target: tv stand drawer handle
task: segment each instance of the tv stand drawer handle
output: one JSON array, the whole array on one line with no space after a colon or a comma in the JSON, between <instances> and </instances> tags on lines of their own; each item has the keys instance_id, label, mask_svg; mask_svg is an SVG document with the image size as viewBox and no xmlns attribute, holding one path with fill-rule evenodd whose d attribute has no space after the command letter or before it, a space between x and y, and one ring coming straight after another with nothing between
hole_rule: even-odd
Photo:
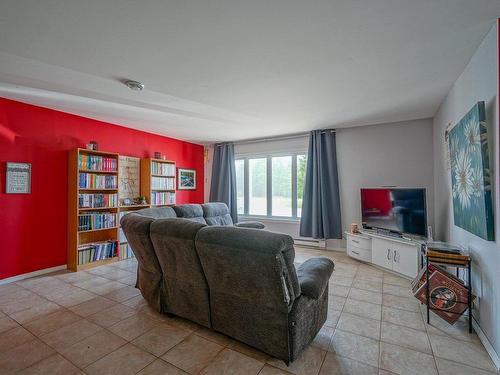
<instances>
[{"instance_id":1,"label":"tv stand drawer handle","mask_svg":"<svg viewBox=\"0 0 500 375\"><path fill-rule=\"evenodd\" d=\"M353 253L357 255L360 255L359 252L355 251L350 251Z\"/></svg>"},{"instance_id":2,"label":"tv stand drawer handle","mask_svg":"<svg viewBox=\"0 0 500 375\"><path fill-rule=\"evenodd\" d=\"M352 242L357 243L359 243L359 241L354 239L352 239Z\"/></svg>"},{"instance_id":3,"label":"tv stand drawer handle","mask_svg":"<svg viewBox=\"0 0 500 375\"><path fill-rule=\"evenodd\" d=\"M390 254L391 250L389 249L387 249L387 259L390 260L391 260L391 258Z\"/></svg>"}]
</instances>

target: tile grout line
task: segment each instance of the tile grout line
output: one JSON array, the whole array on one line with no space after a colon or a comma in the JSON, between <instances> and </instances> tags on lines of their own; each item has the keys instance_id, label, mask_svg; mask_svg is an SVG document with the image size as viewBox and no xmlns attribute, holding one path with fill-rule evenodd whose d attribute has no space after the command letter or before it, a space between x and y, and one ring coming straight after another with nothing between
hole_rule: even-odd
<instances>
[{"instance_id":1,"label":"tile grout line","mask_svg":"<svg viewBox=\"0 0 500 375\"><path fill-rule=\"evenodd\" d=\"M44 358L43 358L29 366L21 370L23 370L34 366L42 361L55 355L59 355L80 370L84 370L83 369L66 357L54 347L47 343L24 326L16 321L17 324L26 330L36 338L31 341L38 341L54 350L54 353ZM60 305L56 302L45 297L30 289L17 284L17 286L27 290L36 295L44 299L57 305L64 311L72 313L78 316L82 320L88 321L86 318L70 310L70 308L87 302L91 300L83 301L82 303L67 307ZM85 368L124 346L130 342L126 340L126 342L115 350L97 359L85 367ZM70 345L71 346L75 345L88 338L100 333L99 331L89 336L85 337L78 341ZM42 336L51 333L75 323L77 322L73 322L52 331L44 333ZM30 323L53 314L51 313L25 323ZM89 291L62 280L60 281L82 290ZM109 327L104 327L97 325L103 330L105 330L114 335L114 333L108 330ZM105 297L98 295L92 299L99 297L105 298ZM30 308L19 311L25 311L31 309ZM11 348L14 349L24 344ZM107 299L112 302L117 302L110 299ZM55 277L53 276L45 276L48 277ZM97 313L103 310L101 310L96 312ZM91 322L89 323L96 324ZM58 312L56 311L52 313Z\"/></svg>"},{"instance_id":2,"label":"tile grout line","mask_svg":"<svg viewBox=\"0 0 500 375\"><path fill-rule=\"evenodd\" d=\"M373 340L375 339L368 337L347 331L341 330L343 329L338 328L338 324L344 312L345 304L345 302L340 312L339 318L335 327L328 348L329 349L333 340L336 331L339 330L339 331L348 333ZM368 366L375 368L374 366L370 364L351 358L341 355L340 355L336 352L330 352L332 353L336 356L343 358ZM331 350L327 350L325 356L325 357L320 368L320 373L326 359L326 357L330 351ZM349 298L350 291L353 287L351 283L351 285L349 288L348 298L347 296L346 299ZM379 358L380 356L380 340L378 340L379 352ZM380 371L380 367L379 364L376 368L379 372ZM346 312L344 313L349 314L350 313ZM354 279L353 282L354 284Z\"/></svg>"},{"instance_id":3,"label":"tile grout line","mask_svg":"<svg viewBox=\"0 0 500 375\"><path fill-rule=\"evenodd\" d=\"M380 330L379 337L380 339L378 345L379 343L379 350L378 363L379 373L381 368L382 370L382 336L383 316L383 307L381 307L381 311ZM383 303L383 299L384 295L383 291L383 279L382 281L382 305ZM385 276L383 276L383 278L384 280Z\"/></svg>"},{"instance_id":4,"label":"tile grout line","mask_svg":"<svg viewBox=\"0 0 500 375\"><path fill-rule=\"evenodd\" d=\"M342 275L338 275L340 276L352 279L347 296L346 297L336 296L331 296L333 297L344 298L344 302L339 312L339 318L333 328L333 333L330 339L329 344L329 348L331 344L336 330L342 331L344 330L339 329L339 322L344 314L350 314L345 310L345 306L350 294L352 289L355 288L354 283L358 280L363 280L365 279L358 279L356 275L358 274L359 270L359 265L356 272L353 277L349 277ZM400 288L405 288L404 286L395 284L387 283L384 282L386 275L384 272L382 275L382 302L380 305L382 310L384 306L385 307L401 311L415 313L414 311L410 311L406 309L401 309L397 307L391 306L385 306L383 302L383 298L385 294L393 296L398 298L402 298L411 299L411 297L402 296L397 294L384 293L383 288L385 284ZM78 304L66 307L60 305L56 302L45 297L32 290L21 285L16 284L17 286L34 294L42 298L46 301L53 303L58 306L63 310L60 311L65 311L74 313L70 308L77 306L91 300L91 299ZM122 303L136 297L135 296L128 298L123 301L119 302L108 298L103 295L97 294L85 289L67 282L61 281L65 283L64 284L72 286L86 291L93 294L95 298L100 297L105 298L113 302L117 305L124 304ZM424 322L425 333L427 338L427 341L430 346L431 351L434 361L436 369L437 371L437 358L442 358L436 356L432 347L430 336L426 323ZM379 356L378 367L381 368L381 343L386 342L382 340L382 326L384 322L383 318L381 315L380 324L380 329L379 333L380 337L379 342ZM474 344L467 340L456 337L452 335L447 335L443 333L443 335L437 335L465 344ZM55 352L39 361L32 364L26 368L34 366L41 361L42 361L55 355L59 355L63 358L67 360L78 368L80 368L70 361L63 355L56 350ZM318 372L322 370L327 356L330 350L326 350L323 356ZM194 334L197 336L215 343L219 345L219 343L209 338L204 337L197 334L197 330L190 332L190 335L185 337L188 337ZM218 357L226 348L229 348L228 344L223 344L221 350L215 355L214 359ZM400 347L409 349L417 352L429 355L429 353L425 353L420 351L413 348L410 348L396 344L390 344L395 345ZM114 352L129 343L135 346L137 346L130 341L126 340L126 343L121 346L110 353L106 354L108 355ZM47 344L43 341L37 336L33 335L36 340L43 343L53 349L53 347ZM358 316L361 318L378 321L369 317L358 315L355 313L352 315ZM12 329L18 328L19 326L25 329L27 328L22 324L13 319L18 326ZM356 287L356 289L364 290L364 291L372 293L378 293L378 292ZM108 280L117 282L121 284L125 287L130 285L117 281L119 280L108 279ZM103 327L99 325L101 329L109 332L114 335L114 333L109 331L108 327ZM353 300L358 301L364 303L373 303L371 302L365 301L352 298ZM154 357L161 360L166 363L170 364L170 362L166 361L161 358L156 356L153 354ZM263 370L268 363L264 362L261 369L260 368L259 373ZM421 310L419 306L419 311L420 319L424 320ZM91 335L73 344L74 345L88 338L94 336ZM80 319L87 320L88 316L87 317L83 317L76 313ZM35 321L42 318L42 317L35 319L26 322L25 324ZM98 359L90 364L85 367L87 367L106 356L103 356ZM164 355L175 347L183 341L180 342L163 354ZM408 328L400 324L394 323L390 323L398 326ZM26 308L18 312L27 311L33 308ZM368 337L366 336L351 332L352 334L357 335L363 337ZM136 313L140 313L142 311L132 308ZM340 262L338 263L354 266L350 263L345 263ZM48 316L57 312L52 312L43 316ZM245 354L238 351L239 350L233 349L237 352L245 356ZM465 364L464 365L474 368L479 369L479 368ZM99 275L92 275L95 276L106 278L105 276ZM9 314L5 314L8 318L12 319ZM154 329L154 327L149 330L143 334L149 332ZM205 368L213 362L213 358L209 364L204 367ZM364 363L352 359L351 360L361 363ZM461 364L460 362L452 361L456 363ZM340 285L342 284L337 284L331 283L334 285ZM369 283L371 280L365 280ZM150 365L148 363L144 368ZM31 335L31 331L27 330ZM10 330L5 331L10 333ZM443 358L443 359L448 360L450 359ZM143 370L144 369L140 369L139 372ZM47 277L53 277L52 275ZM123 289L119 288L115 290ZM172 365L177 368L175 365L171 364ZM100 333L98 332L93 335ZM246 357L253 358L248 356ZM69 325L73 323L67 324ZM139 347L141 350L143 349ZM141 335L137 336L140 337ZM167 324L169 323L165 322Z\"/></svg>"}]
</instances>

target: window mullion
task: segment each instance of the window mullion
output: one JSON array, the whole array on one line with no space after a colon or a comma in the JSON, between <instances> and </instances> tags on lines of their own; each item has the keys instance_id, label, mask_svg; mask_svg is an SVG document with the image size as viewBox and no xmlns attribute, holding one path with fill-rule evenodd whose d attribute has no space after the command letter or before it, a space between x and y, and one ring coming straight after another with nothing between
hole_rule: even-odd
<instances>
[{"instance_id":1,"label":"window mullion","mask_svg":"<svg viewBox=\"0 0 500 375\"><path fill-rule=\"evenodd\" d=\"M292 182L292 192L291 196L292 202L292 217L295 218L297 217L297 197L298 199L297 192L297 154L293 154L292 157Z\"/></svg>"},{"instance_id":2,"label":"window mullion","mask_svg":"<svg viewBox=\"0 0 500 375\"><path fill-rule=\"evenodd\" d=\"M272 216L272 157L268 155L266 160L267 170L267 216Z\"/></svg>"},{"instance_id":3,"label":"window mullion","mask_svg":"<svg viewBox=\"0 0 500 375\"><path fill-rule=\"evenodd\" d=\"M248 215L249 213L249 163L248 158L244 158L244 215Z\"/></svg>"}]
</instances>

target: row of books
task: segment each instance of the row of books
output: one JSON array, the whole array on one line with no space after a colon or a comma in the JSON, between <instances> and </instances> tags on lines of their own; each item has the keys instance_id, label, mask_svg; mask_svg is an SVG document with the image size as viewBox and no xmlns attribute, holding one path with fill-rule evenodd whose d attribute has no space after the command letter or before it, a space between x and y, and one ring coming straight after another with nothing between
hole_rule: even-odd
<instances>
[{"instance_id":1,"label":"row of books","mask_svg":"<svg viewBox=\"0 0 500 375\"><path fill-rule=\"evenodd\" d=\"M117 241L104 241L106 242L101 242L82 245L78 247L78 264L81 265L99 260L115 257L119 255L119 247Z\"/></svg>"},{"instance_id":2,"label":"row of books","mask_svg":"<svg viewBox=\"0 0 500 375\"><path fill-rule=\"evenodd\" d=\"M168 163L164 163L152 161L151 164L151 172L152 174L156 174L164 176L175 176L175 164Z\"/></svg>"},{"instance_id":3,"label":"row of books","mask_svg":"<svg viewBox=\"0 0 500 375\"><path fill-rule=\"evenodd\" d=\"M154 205L160 205L175 204L176 198L176 194L172 192L154 192L154 190L151 194L151 204Z\"/></svg>"},{"instance_id":4,"label":"row of books","mask_svg":"<svg viewBox=\"0 0 500 375\"><path fill-rule=\"evenodd\" d=\"M105 157L98 155L83 154L79 154L79 158L78 162L79 166L79 169L95 171L117 171L117 159L115 158Z\"/></svg>"},{"instance_id":5,"label":"row of books","mask_svg":"<svg viewBox=\"0 0 500 375\"><path fill-rule=\"evenodd\" d=\"M467 287L463 281L439 266L428 264L429 276L429 306L438 315L451 324L454 324L466 310L468 306L468 291ZM412 289L414 296L424 304L427 304L427 290L426 283L427 279L425 266L419 273L412 283ZM476 298L473 294L472 299Z\"/></svg>"},{"instance_id":6,"label":"row of books","mask_svg":"<svg viewBox=\"0 0 500 375\"><path fill-rule=\"evenodd\" d=\"M155 189L160 190L175 190L175 178L167 177L169 178L161 177L152 177L151 185L153 190Z\"/></svg>"},{"instance_id":7,"label":"row of books","mask_svg":"<svg viewBox=\"0 0 500 375\"><path fill-rule=\"evenodd\" d=\"M105 194L101 193L93 194L85 194L83 193L78 195L78 203L80 208L92 208L113 207L117 207L118 203L118 194L114 193L115 194Z\"/></svg>"},{"instance_id":8,"label":"row of books","mask_svg":"<svg viewBox=\"0 0 500 375\"><path fill-rule=\"evenodd\" d=\"M83 215L78 215L78 230L81 231L94 230L99 229L112 228L117 226L117 221L116 214L112 213L90 212Z\"/></svg>"},{"instance_id":9,"label":"row of books","mask_svg":"<svg viewBox=\"0 0 500 375\"><path fill-rule=\"evenodd\" d=\"M79 188L86 189L116 189L118 185L118 179L116 175L101 175L90 173L79 173Z\"/></svg>"},{"instance_id":10,"label":"row of books","mask_svg":"<svg viewBox=\"0 0 500 375\"><path fill-rule=\"evenodd\" d=\"M120 253L121 259L126 259L135 257L134 256L134 254L129 244L127 243L121 243L120 246Z\"/></svg>"}]
</instances>

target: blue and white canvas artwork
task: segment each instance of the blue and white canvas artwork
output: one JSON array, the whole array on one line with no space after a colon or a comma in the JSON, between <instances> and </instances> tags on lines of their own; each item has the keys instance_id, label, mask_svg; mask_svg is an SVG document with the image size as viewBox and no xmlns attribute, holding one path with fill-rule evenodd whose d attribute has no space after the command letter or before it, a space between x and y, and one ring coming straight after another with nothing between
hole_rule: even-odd
<instances>
[{"instance_id":1,"label":"blue and white canvas artwork","mask_svg":"<svg viewBox=\"0 0 500 375\"><path fill-rule=\"evenodd\" d=\"M451 167L452 192L453 200L454 224L486 240L494 241L494 223L492 201L492 189L489 162L489 151L484 102L478 102L449 132L448 137Z\"/></svg>"}]
</instances>

